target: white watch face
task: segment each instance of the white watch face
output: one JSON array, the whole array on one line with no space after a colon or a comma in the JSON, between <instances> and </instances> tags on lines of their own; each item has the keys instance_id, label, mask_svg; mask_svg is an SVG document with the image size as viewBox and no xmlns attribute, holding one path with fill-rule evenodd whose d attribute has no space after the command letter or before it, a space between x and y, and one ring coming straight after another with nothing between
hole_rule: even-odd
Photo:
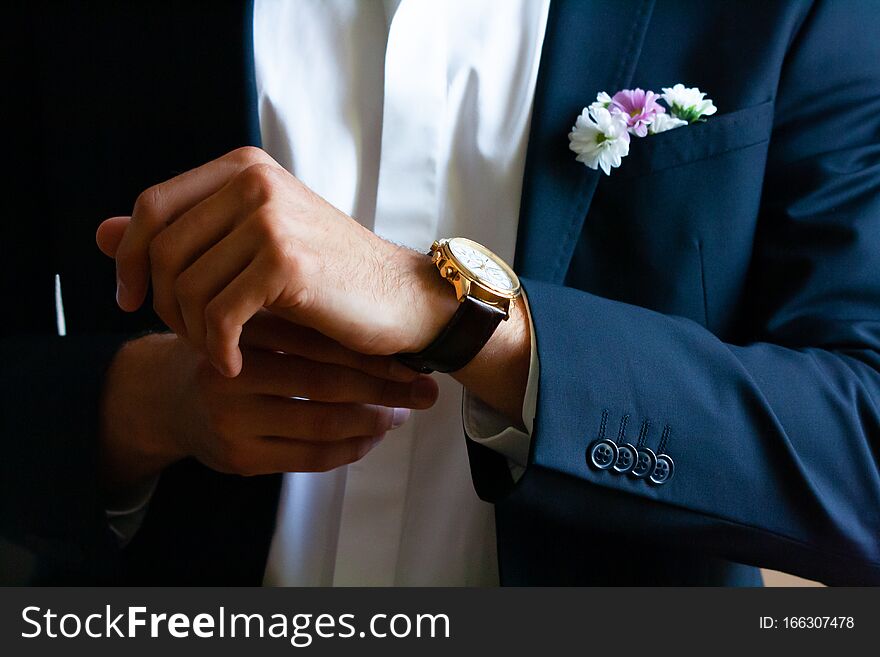
<instances>
[{"instance_id":1,"label":"white watch face","mask_svg":"<svg viewBox=\"0 0 880 657\"><path fill-rule=\"evenodd\" d=\"M512 273L508 273L508 268L489 253L484 252L478 244L462 238L454 238L448 241L449 249L457 261L466 268L471 276L478 281L490 287L503 292L513 293L519 285Z\"/></svg>"}]
</instances>

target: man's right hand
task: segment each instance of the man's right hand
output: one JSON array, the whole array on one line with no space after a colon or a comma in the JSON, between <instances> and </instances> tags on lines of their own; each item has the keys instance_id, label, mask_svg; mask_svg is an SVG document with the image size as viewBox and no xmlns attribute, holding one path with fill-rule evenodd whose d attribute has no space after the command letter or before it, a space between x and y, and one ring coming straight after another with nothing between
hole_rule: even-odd
<instances>
[{"instance_id":1,"label":"man's right hand","mask_svg":"<svg viewBox=\"0 0 880 657\"><path fill-rule=\"evenodd\" d=\"M262 312L249 322L243 334L244 364L241 375L232 379L222 376L203 356L173 334L150 335L128 343L118 352L107 373L102 409L102 473L109 504L122 505L171 463L191 456L217 471L246 475L300 471L325 471L360 459L392 429L405 422L411 409L429 408L436 401L438 390L435 380L415 373L389 357L367 356L352 351L318 333Z\"/></svg>"}]
</instances>

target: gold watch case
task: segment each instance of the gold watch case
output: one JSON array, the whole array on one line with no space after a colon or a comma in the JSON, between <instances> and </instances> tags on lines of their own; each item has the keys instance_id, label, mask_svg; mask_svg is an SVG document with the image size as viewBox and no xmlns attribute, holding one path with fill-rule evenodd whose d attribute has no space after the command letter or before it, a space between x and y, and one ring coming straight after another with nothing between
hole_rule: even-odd
<instances>
[{"instance_id":1,"label":"gold watch case","mask_svg":"<svg viewBox=\"0 0 880 657\"><path fill-rule=\"evenodd\" d=\"M510 307L521 294L521 286L518 277L502 259L484 246L468 238L457 237L434 241L430 253L432 260L442 276L453 285L459 302L470 296L505 310L505 321L509 315ZM502 271L510 281L510 286L504 286L468 266L462 259L456 256L456 251L466 250L475 251L483 256L493 265Z\"/></svg>"}]
</instances>

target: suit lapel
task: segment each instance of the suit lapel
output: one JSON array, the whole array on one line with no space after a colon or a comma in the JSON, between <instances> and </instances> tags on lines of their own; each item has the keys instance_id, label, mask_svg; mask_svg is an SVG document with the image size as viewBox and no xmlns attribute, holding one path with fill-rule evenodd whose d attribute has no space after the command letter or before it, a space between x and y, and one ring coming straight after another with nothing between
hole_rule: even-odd
<instances>
[{"instance_id":1,"label":"suit lapel","mask_svg":"<svg viewBox=\"0 0 880 657\"><path fill-rule=\"evenodd\" d=\"M548 20L536 89L524 180L515 266L520 275L556 283L563 283L577 240L601 174L576 162L574 154L568 149L567 135L577 116L602 90L611 93L629 86L653 8L654 0L552 0Z\"/></svg>"}]
</instances>

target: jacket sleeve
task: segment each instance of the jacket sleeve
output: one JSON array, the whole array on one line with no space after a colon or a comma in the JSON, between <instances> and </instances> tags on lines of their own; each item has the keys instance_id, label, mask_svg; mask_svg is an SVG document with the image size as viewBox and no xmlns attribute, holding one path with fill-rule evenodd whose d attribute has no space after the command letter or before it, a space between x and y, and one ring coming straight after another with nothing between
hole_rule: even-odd
<instances>
[{"instance_id":1,"label":"jacket sleeve","mask_svg":"<svg viewBox=\"0 0 880 657\"><path fill-rule=\"evenodd\" d=\"M122 335L0 337L0 437L3 451L0 464L0 582L22 584L89 582L109 582L117 555L97 489L97 447L99 404L105 371L122 340Z\"/></svg>"},{"instance_id":2,"label":"jacket sleeve","mask_svg":"<svg viewBox=\"0 0 880 657\"><path fill-rule=\"evenodd\" d=\"M565 514L568 521L710 552L737 561L777 568L827 582L880 583L880 232L880 41L877 9L830 2L815 6L790 48L779 87L759 225L747 289L754 325L745 344L728 344L694 322L552 284L526 280L541 366L539 400L529 468L519 485L527 504L539 513ZM608 437L615 440L622 415L630 415L630 437L648 423L643 444L674 459L674 477L662 485L590 466L588 451L606 421ZM863 20L853 31L852 11Z\"/></svg>"}]
</instances>

